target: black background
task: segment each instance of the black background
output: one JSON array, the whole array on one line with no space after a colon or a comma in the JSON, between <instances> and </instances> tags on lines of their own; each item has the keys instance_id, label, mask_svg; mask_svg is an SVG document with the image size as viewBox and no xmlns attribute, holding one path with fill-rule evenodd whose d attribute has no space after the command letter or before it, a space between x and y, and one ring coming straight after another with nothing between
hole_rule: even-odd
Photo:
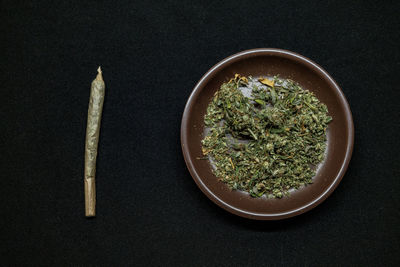
<instances>
[{"instance_id":1,"label":"black background","mask_svg":"<svg viewBox=\"0 0 400 267\"><path fill-rule=\"evenodd\" d=\"M69 1L26 1L24 5L13 1L1 1L0 46L0 127L1 263L22 265L130 264L143 265L290 265L399 265L399 181L400 177L399 122L400 109L399 4L387 1L257 1L224 3L217 1L110 1L106 3L95 1L73 4ZM185 103L195 84L210 67L225 57L243 50L258 47L272 47L288 49L310 58L325 68L340 85L351 106L356 130L354 152L348 171L338 188L323 204L301 216L277 222L257 222L234 216L219 208L204 196L196 186L185 166L180 147L180 122ZM84 218L83 169L85 132L90 83L94 79L98 65L102 66L107 88L102 123L97 172L97 218L89 219Z\"/></svg>"}]
</instances>

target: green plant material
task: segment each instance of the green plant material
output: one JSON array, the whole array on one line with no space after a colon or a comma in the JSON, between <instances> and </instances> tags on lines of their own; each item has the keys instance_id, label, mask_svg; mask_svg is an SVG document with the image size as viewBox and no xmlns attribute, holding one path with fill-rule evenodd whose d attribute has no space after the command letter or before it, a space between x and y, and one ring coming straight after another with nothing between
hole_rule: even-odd
<instances>
[{"instance_id":1,"label":"green plant material","mask_svg":"<svg viewBox=\"0 0 400 267\"><path fill-rule=\"evenodd\" d=\"M208 157L212 164L214 174L232 189L245 191L254 197L266 196L279 198L289 194L289 190L296 189L311 183L315 173L316 166L323 161L326 147L326 132L328 124L332 119L328 114L327 106L319 101L312 92L305 90L292 80L277 77L253 79L252 77L243 77L237 74L233 79L226 83L217 91L208 107L204 120L206 129L206 133L202 143L203 154ZM250 91L252 95L244 96L244 90Z\"/></svg>"}]
</instances>

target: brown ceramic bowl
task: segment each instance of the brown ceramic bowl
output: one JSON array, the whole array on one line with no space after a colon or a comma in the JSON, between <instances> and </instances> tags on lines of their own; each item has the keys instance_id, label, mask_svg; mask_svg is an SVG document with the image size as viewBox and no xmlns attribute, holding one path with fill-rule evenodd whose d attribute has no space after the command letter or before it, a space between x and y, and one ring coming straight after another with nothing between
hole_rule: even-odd
<instances>
[{"instance_id":1,"label":"brown ceramic bowl","mask_svg":"<svg viewBox=\"0 0 400 267\"><path fill-rule=\"evenodd\" d=\"M262 220L275 220L291 217L306 212L319 204L327 198L339 184L348 166L352 153L354 138L354 127L349 106L340 88L325 70L307 58L289 51L278 49L254 49L241 52L224 59L209 70L196 85L187 102L183 115L181 127L181 145L186 164L194 180L200 189L215 203L226 210L237 215L248 218ZM314 92L318 99L328 106L329 113L334 119L329 125L327 133L327 155L313 180L313 184L293 192L288 196L281 199L253 198L247 193L240 191L232 191L215 177L211 170L209 161L196 159L202 157L201 146L201 141L204 135L204 117L207 107L215 92L220 88L221 84L233 77L237 73L246 76L271 76L279 74L281 78L289 78L299 83L302 87Z\"/></svg>"}]
</instances>

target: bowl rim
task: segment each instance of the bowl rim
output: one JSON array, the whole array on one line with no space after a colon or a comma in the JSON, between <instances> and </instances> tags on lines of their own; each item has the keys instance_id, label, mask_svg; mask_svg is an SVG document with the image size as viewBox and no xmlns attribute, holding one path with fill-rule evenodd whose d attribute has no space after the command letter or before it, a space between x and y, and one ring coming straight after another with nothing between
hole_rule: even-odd
<instances>
[{"instance_id":1,"label":"bowl rim","mask_svg":"<svg viewBox=\"0 0 400 267\"><path fill-rule=\"evenodd\" d=\"M193 179L197 185L206 196L216 204L227 211L242 217L259 220L277 220L292 217L303 213L312 209L324 201L336 188L342 179L348 167L352 154L354 143L354 125L351 111L348 102L339 86L334 80L323 68L313 61L297 53L282 49L274 48L257 48L243 51L232 55L222 60L209 69L196 84L188 99L182 116L180 136L182 151L186 165ZM339 97L342 102L348 131L347 136L347 144L345 156L343 162L339 171L329 187L316 198L298 208L289 211L277 213L269 213L251 212L240 209L229 204L224 201L217 196L206 186L197 172L190 156L190 152L187 145L188 141L188 137L187 130L189 126L188 122L191 109L194 105L196 97L200 94L202 87L214 76L212 75L226 66L243 58L250 56L261 56L263 55L272 55L279 56L302 63L306 65L327 79L327 80L338 94Z\"/></svg>"}]
</instances>

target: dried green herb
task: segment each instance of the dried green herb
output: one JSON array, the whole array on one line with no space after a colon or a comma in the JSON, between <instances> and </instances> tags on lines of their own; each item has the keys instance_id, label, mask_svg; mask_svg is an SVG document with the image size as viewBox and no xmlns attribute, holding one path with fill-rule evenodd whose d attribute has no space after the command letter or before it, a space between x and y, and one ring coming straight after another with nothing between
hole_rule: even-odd
<instances>
[{"instance_id":1,"label":"dried green herb","mask_svg":"<svg viewBox=\"0 0 400 267\"><path fill-rule=\"evenodd\" d=\"M214 96L208 107L204 120L206 128L206 133L202 143L203 154L208 157L212 164L214 174L232 189L245 191L255 198L263 195L280 198L289 194L290 189L297 189L311 183L317 165L323 161L326 147L326 132L328 124L332 119L328 114L327 106L319 101L312 92L305 90L292 80L276 77L272 79L263 77L258 79L237 75L228 82L223 84Z\"/></svg>"}]
</instances>

